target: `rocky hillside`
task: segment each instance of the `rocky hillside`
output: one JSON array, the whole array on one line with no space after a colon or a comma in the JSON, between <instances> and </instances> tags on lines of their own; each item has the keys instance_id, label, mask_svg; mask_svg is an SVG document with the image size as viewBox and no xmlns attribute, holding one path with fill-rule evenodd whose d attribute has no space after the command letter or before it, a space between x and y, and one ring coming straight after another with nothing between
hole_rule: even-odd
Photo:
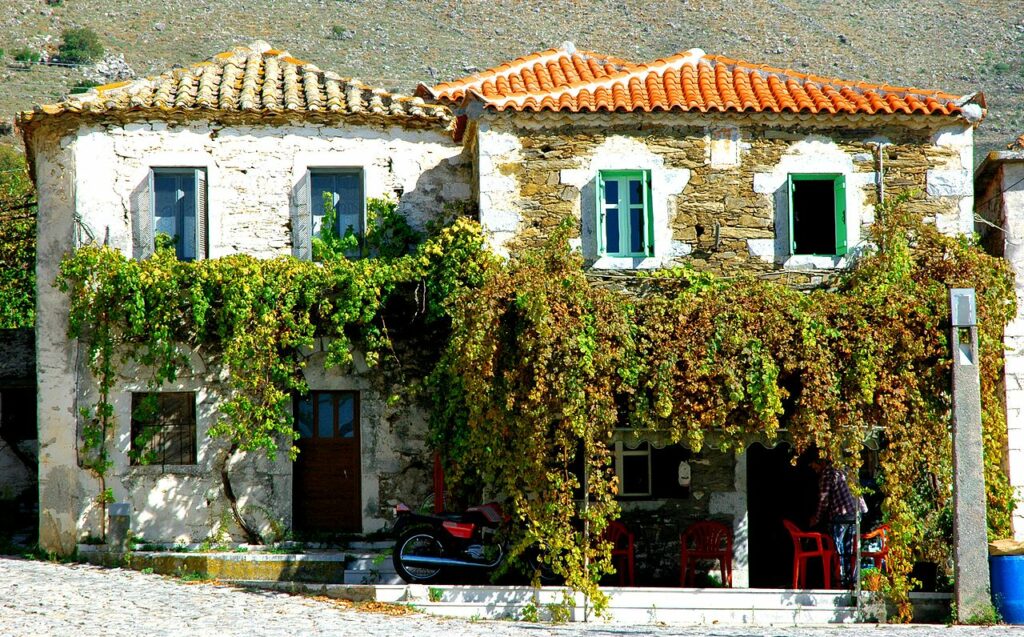
<instances>
[{"instance_id":1,"label":"rocky hillside","mask_svg":"<svg viewBox=\"0 0 1024 637\"><path fill-rule=\"evenodd\" d=\"M109 52L123 57L129 69L114 60L106 69L108 76L129 70L141 76L200 59L238 44L262 39L325 68L392 90L411 91L418 82L451 79L519 55L572 40L579 47L644 61L693 47L754 62L841 77L965 93L984 91L991 111L978 132L979 153L1002 147L1024 130L1024 0L891 0L872 2L856 0L406 0L3 0L6 9L0 16L0 114L7 123L15 111L58 98L95 71L88 68L13 62L13 52L26 46L45 55L55 50L63 29L85 25L97 32Z\"/></svg>"}]
</instances>

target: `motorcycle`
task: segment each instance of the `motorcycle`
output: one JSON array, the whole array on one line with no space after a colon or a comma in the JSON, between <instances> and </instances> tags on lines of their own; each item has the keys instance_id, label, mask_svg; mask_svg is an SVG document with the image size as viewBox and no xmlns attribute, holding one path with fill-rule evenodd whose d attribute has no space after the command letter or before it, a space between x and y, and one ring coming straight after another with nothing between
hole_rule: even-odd
<instances>
[{"instance_id":1,"label":"motorcycle","mask_svg":"<svg viewBox=\"0 0 1024 637\"><path fill-rule=\"evenodd\" d=\"M408 583L426 583L438 581L456 569L461 569L488 572L498 567L505 558L506 552L502 542L498 541L497 533L505 518L498 503L488 503L480 506L471 507L462 513L444 513L433 515L416 513L404 504L397 505L394 533L397 538L392 556L395 569L399 576Z\"/></svg>"},{"instance_id":2,"label":"motorcycle","mask_svg":"<svg viewBox=\"0 0 1024 637\"><path fill-rule=\"evenodd\" d=\"M405 582L421 584L440 581L455 572L487 574L499 567L507 557L507 547L498 533L505 519L499 504L493 502L468 508L463 513L443 513L432 515L416 513L404 504L397 505L394 531L396 541L392 556L395 571ZM554 574L536 559L535 552L529 552L525 562L539 564L541 583L553 584L559 581Z\"/></svg>"}]
</instances>

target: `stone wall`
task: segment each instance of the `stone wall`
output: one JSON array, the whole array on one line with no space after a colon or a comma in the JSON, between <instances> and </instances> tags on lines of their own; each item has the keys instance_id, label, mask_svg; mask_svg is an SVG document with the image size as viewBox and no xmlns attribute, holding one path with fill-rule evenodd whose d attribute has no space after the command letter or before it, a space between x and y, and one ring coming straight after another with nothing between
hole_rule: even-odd
<instances>
[{"instance_id":1,"label":"stone wall","mask_svg":"<svg viewBox=\"0 0 1024 637\"><path fill-rule=\"evenodd\" d=\"M68 555L83 538L100 533L100 511L94 500L99 489L97 479L78 465L79 408L93 404L96 392L77 343L67 340L68 300L52 286L62 255L88 241L104 242L131 255L133 196L153 167L198 167L207 169L210 257L242 252L265 258L291 253L291 222L297 185L310 167L362 167L366 197L399 196L399 210L420 228L447 203L470 199L471 167L459 145L444 130L414 130L368 125L281 123L277 125L223 125L211 121L93 122L85 124L57 119L40 125L30 133L39 201L37 330L40 527L40 545L45 549ZM112 396L117 418L109 482L116 501L131 502L133 530L150 541L199 541L219 534L228 509L217 474L225 447L205 435L222 399L221 372L193 356L193 373L164 388L197 391L198 465L173 470L129 465L131 392L146 390L147 370L126 366ZM353 373L324 373L315 353L306 369L312 389L357 389L361 391L363 531L382 529L389 500L425 497L419 482L408 496L397 493L411 481L399 479L410 462L422 464L424 417L413 410L397 411L376 394L357 368ZM274 462L241 454L229 467L238 500L246 514L268 535L291 521L291 463L281 455ZM228 524L223 530L238 538L238 530Z\"/></svg>"},{"instance_id":2,"label":"stone wall","mask_svg":"<svg viewBox=\"0 0 1024 637\"><path fill-rule=\"evenodd\" d=\"M686 462L690 465L692 480L689 488L671 488L669 496L649 499L624 499L620 501L622 512L621 520L635 536L635 560L638 585L655 585L678 586L680 573L680 534L692 523L705 520L718 520L733 528L734 536L738 536L737 530L745 527L745 513L731 506L731 502L737 498L737 479L743 480L745 473L745 461L740 461L732 454L708 450L695 454L686 453ZM741 559L735 559L734 578L736 586L744 586L746 581L746 560L744 554Z\"/></svg>"},{"instance_id":3,"label":"stone wall","mask_svg":"<svg viewBox=\"0 0 1024 637\"><path fill-rule=\"evenodd\" d=\"M842 173L847 187L848 244L853 255L865 246L865 229L872 221L878 197L878 144L882 145L885 193L916 191L910 208L935 222L946 232L969 232L972 228L972 129L968 126L839 126L825 122L760 124L756 119L724 121L718 126L683 115L597 115L560 118L492 115L479 120L477 156L481 218L499 252L508 253L539 243L564 215L579 219L577 245L592 268L635 269L686 263L724 275L789 270L830 270L846 266L850 259L789 255L788 200L785 184L788 173ZM621 259L598 256L596 234L596 176L599 169L650 169L653 183L654 256L643 259Z\"/></svg>"}]
</instances>

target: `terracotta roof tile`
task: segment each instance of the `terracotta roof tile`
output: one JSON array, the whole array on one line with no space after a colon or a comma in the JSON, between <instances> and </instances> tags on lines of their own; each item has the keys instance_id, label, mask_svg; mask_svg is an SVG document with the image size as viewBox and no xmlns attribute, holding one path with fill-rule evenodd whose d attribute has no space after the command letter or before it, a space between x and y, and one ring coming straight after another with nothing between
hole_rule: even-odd
<instances>
[{"instance_id":1,"label":"terracotta roof tile","mask_svg":"<svg viewBox=\"0 0 1024 637\"><path fill-rule=\"evenodd\" d=\"M849 114L908 114L965 116L960 104L968 101L960 96L939 91L848 81L749 63L722 56L708 55L698 48L643 64L577 49L569 42L561 48L532 53L463 79L418 88L417 94L453 105L468 100L477 100L490 109L521 111L637 111L670 110L709 112L747 112ZM975 100L984 109L984 99L979 93Z\"/></svg>"},{"instance_id":2,"label":"terracotta roof tile","mask_svg":"<svg viewBox=\"0 0 1024 637\"><path fill-rule=\"evenodd\" d=\"M42 105L18 115L19 124L24 124L44 116L79 113L100 114L119 112L247 112L257 114L274 114L284 112L306 113L371 114L390 118L432 121L446 127L453 121L450 111L444 106L425 103L422 98L398 96L363 85L357 80L343 78L260 42L247 47L237 47L185 68L177 68L156 76L96 87L86 93L73 95L56 104Z\"/></svg>"}]
</instances>

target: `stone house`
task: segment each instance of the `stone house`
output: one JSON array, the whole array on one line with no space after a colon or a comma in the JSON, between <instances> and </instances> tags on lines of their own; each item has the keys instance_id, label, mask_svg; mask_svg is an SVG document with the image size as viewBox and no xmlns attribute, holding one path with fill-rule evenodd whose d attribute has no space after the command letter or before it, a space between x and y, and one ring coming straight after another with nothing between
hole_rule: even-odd
<instances>
[{"instance_id":1,"label":"stone house","mask_svg":"<svg viewBox=\"0 0 1024 637\"><path fill-rule=\"evenodd\" d=\"M140 259L152 251L156 232L176 237L177 254L184 259L213 258L240 252L263 257L291 254L309 259L311 237L322 220L324 192L333 198L341 221L360 229L366 197L397 197L400 211L420 228L446 202L469 198L471 172L461 145L452 140L449 109L369 88L259 43L154 77L106 86L18 116L39 195L37 363L41 546L66 553L99 528L95 478L80 467L76 452L79 407L95 403L94 385L75 344L66 337L68 299L52 286L61 256L86 241L104 242ZM383 528L388 482L429 483L429 468L401 461L424 450L423 418L404 409L397 417L360 375L327 375L316 361L322 353L314 353L306 372L318 414L338 420L337 439L311 440L303 461L246 458L231 468L239 502L271 536L275 525L318 531L370 532ZM214 534L227 514L217 469L225 460L222 446L205 435L222 398L216 372L194 355L192 374L165 388L157 405L171 427L157 464L140 467L129 462L134 405L147 393L145 372L127 366L112 400L119 426L109 480L116 500L131 505L133 532L151 541L200 541ZM317 454L316 445L334 447L335 458ZM323 482L335 486L326 495Z\"/></svg>"},{"instance_id":2,"label":"stone house","mask_svg":"<svg viewBox=\"0 0 1024 637\"><path fill-rule=\"evenodd\" d=\"M973 131L984 113L984 97L850 82L761 66L693 50L643 64L577 49L569 42L561 47L527 55L463 79L418 89L418 94L450 106L458 119L457 131L472 161L474 193L481 221L496 250L506 255L538 242L566 215L579 221L576 245L594 272L643 269L683 263L724 275L754 273L800 284L820 282L864 247L865 228L872 223L875 205L886 193L919 190L910 207L949 234L973 232ZM792 467L785 443L771 450L754 443L740 458L713 452L696 453L652 439L636 443L630 432L614 442L624 522L636 533L637 560L653 581L677 582L679 532L693 520L712 518L732 524L734 537L734 586L784 587L789 567L782 547L790 545L780 519L806 520L814 510L815 478Z\"/></svg>"},{"instance_id":3,"label":"stone house","mask_svg":"<svg viewBox=\"0 0 1024 637\"><path fill-rule=\"evenodd\" d=\"M683 262L722 274L753 273L814 284L846 264L860 250L878 200L891 191L919 190L910 205L948 234L973 231L973 130L984 114L983 97L851 82L760 66L692 50L649 63L637 63L565 46L525 56L466 78L420 89L412 99L366 88L260 44L156 77L103 87L18 117L41 198L38 281L53 281L61 255L86 241L103 241L139 258L149 254L156 231L181 236L176 246L182 259L241 253L309 257L309 238L318 225L318 196L331 193L348 223L358 230L364 197L393 194L413 223L421 225L446 202L466 200L475 207L493 249L506 256L540 241L566 215L578 220L577 246L594 272L655 268ZM278 522L297 528L370 532L384 528L387 501L421 496L426 474L422 416L410 410L392 411L359 373L332 376L313 363L305 368L315 403L349 426L345 481L327 467L246 458L231 469L240 477L239 503L266 510L265 526ZM732 523L735 539L734 585L772 585L770 514L785 486L800 487L785 450L755 446L739 458L623 439L614 448L627 520L643 531L637 548L663 582L675 577L657 560L677 554L678 532L689 520L712 517ZM126 368L114 400L119 424L113 481L115 498L131 503L134 531L152 541L198 540L214 532L224 509L215 475L222 449L204 436L219 402L217 372L196 359L194 374L165 390L160 407L176 417L185 436L164 465L136 466L128 462L133 404L146 389L138 369ZM41 544L65 552L98 527L92 478L78 466L75 454L77 408L92 389L66 333L67 298L41 284L37 329ZM312 474L334 481L348 504L310 499L304 487ZM315 511L354 504L345 519L319 519Z\"/></svg>"},{"instance_id":4,"label":"stone house","mask_svg":"<svg viewBox=\"0 0 1024 637\"><path fill-rule=\"evenodd\" d=\"M1018 303L1018 313L1016 319L1007 325L1004 336L1005 350L1005 401L1007 417L1007 471L1017 495L1017 503L1014 515L1014 532L1017 540L1024 540L1024 244L1024 138L1023 134L1008 150L989 153L975 172L976 211L982 221L979 225L984 244L989 251L1008 260L1016 276L1016 292Z\"/></svg>"}]
</instances>

